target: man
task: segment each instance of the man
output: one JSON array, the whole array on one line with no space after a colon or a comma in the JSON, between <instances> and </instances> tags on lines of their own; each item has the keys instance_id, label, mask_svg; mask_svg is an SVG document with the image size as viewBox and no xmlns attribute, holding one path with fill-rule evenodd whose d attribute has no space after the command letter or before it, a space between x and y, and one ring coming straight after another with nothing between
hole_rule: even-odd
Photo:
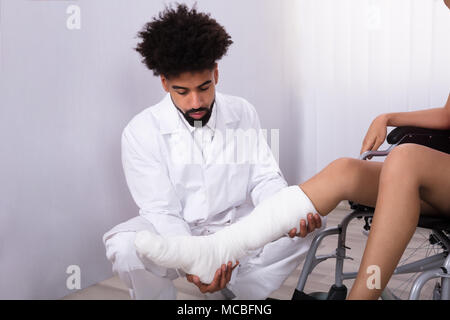
<instances>
[{"instance_id":1,"label":"man","mask_svg":"<svg viewBox=\"0 0 450 320\"><path fill-rule=\"evenodd\" d=\"M163 88L168 93L160 103L143 111L132 119L122 133L122 158L126 179L131 193L140 210L140 215L114 228L104 235L107 257L113 264L113 269L130 289L130 295L137 299L176 299L176 291L171 280L184 275L182 270L165 269L137 256L134 244L136 232L145 229L164 235L204 235L215 232L249 214L254 206L287 185L265 141L257 138L258 161L237 161L235 157L229 158L230 150L242 149L234 139L224 139L231 130L260 132L259 119L253 106L243 99L218 93L215 89L218 82L218 62L225 54L232 41L222 26L207 15L188 8L184 5L178 5L176 9L168 8L144 27L139 36L142 40L135 49L143 56L143 62L156 76L160 76ZM234 266L230 262L217 271L213 282L209 284L201 283L196 275L186 275L188 281L192 282L210 298L263 299L279 287L300 262L301 258L309 247L311 236L306 239L285 237L254 252ZM309 215L307 228L305 221L300 222L299 233L302 238L321 226L320 215ZM294 237L297 230L292 229L289 236Z\"/></svg>"}]
</instances>

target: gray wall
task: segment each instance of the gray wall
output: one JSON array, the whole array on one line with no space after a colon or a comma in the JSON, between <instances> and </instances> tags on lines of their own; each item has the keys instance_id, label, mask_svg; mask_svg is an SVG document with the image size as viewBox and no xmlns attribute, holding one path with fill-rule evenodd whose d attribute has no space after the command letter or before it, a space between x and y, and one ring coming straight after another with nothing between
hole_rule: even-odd
<instances>
[{"instance_id":1,"label":"gray wall","mask_svg":"<svg viewBox=\"0 0 450 320\"><path fill-rule=\"evenodd\" d=\"M133 115L160 100L164 93L158 79L140 63L140 57L132 49L136 42L135 33L152 17L163 8L163 1L132 0L46 1L0 0L1 62L0 130L1 144L0 173L0 299L30 298L45 299L62 297L72 292L66 288L66 267L77 264L81 269L81 287L86 287L111 276L111 265L106 259L101 237L111 227L139 213L131 198L124 180L120 159L120 135L123 128ZM283 80L282 38L280 34L281 9L277 1L218 1L198 1L199 9L210 12L231 34L235 43L220 64L220 92L244 96L258 108L264 128L281 128L288 119ZM72 3L81 7L81 30L66 29L67 8ZM289 157L282 157L282 169L289 177Z\"/></svg>"}]
</instances>

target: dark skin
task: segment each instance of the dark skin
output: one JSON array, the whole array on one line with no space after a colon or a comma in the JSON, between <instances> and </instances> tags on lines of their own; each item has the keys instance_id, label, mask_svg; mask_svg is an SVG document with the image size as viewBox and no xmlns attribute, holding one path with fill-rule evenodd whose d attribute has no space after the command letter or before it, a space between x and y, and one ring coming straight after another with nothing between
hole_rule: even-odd
<instances>
[{"instance_id":1,"label":"dark skin","mask_svg":"<svg viewBox=\"0 0 450 320\"><path fill-rule=\"evenodd\" d=\"M239 261L233 266L231 260L227 265L223 264L216 272L213 281L209 284L202 283L197 276L189 274L186 275L188 282L194 283L199 289L203 293L213 293L220 290L224 289L229 282L233 271L238 265ZM294 238L296 236L304 238L308 234L314 231L322 226L321 218L319 214L314 214L310 213L307 215L308 225L304 219L300 219L299 229L299 233L297 233L297 228L292 228L288 234L290 238Z\"/></svg>"},{"instance_id":2,"label":"dark skin","mask_svg":"<svg viewBox=\"0 0 450 320\"><path fill-rule=\"evenodd\" d=\"M232 271L236 268L239 263L237 260L235 266L232 266L231 260L227 265L223 264L221 268L217 269L213 281L209 284L205 284L200 281L198 276L187 274L186 277L188 281L195 284L203 294L208 293L212 293L224 289L230 280L231 279Z\"/></svg>"}]
</instances>

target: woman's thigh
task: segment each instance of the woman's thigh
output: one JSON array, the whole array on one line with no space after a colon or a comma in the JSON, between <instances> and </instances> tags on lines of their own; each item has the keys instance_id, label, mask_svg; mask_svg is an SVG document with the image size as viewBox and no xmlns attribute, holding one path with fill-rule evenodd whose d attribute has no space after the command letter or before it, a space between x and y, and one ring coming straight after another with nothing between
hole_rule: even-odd
<instances>
[{"instance_id":1,"label":"woman's thigh","mask_svg":"<svg viewBox=\"0 0 450 320\"><path fill-rule=\"evenodd\" d=\"M424 146L413 144L405 144L395 148L388 157L384 165L386 170L389 165L389 173L397 174L399 178L408 179L416 179L419 190L419 194L422 201L422 206L421 210L422 214L441 214L450 215L450 155Z\"/></svg>"}]
</instances>

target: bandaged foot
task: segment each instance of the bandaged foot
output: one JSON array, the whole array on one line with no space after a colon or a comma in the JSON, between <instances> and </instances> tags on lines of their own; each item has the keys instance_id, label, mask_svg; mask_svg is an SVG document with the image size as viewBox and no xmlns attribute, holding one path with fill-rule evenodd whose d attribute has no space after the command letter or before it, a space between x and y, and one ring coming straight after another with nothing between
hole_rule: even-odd
<instances>
[{"instance_id":1,"label":"bandaged foot","mask_svg":"<svg viewBox=\"0 0 450 320\"><path fill-rule=\"evenodd\" d=\"M163 267L180 269L189 274L198 276L201 282L208 284L212 282L215 272L222 265L232 261L233 265L250 251L255 250L286 235L293 228L298 228L300 220L304 219L307 223L307 213L318 213L310 200L300 187L296 185L285 188L258 204L251 213L239 221L213 234L205 236L178 236L166 237L147 231L141 231L136 234L135 244L138 255L142 258L146 258Z\"/></svg>"}]
</instances>

